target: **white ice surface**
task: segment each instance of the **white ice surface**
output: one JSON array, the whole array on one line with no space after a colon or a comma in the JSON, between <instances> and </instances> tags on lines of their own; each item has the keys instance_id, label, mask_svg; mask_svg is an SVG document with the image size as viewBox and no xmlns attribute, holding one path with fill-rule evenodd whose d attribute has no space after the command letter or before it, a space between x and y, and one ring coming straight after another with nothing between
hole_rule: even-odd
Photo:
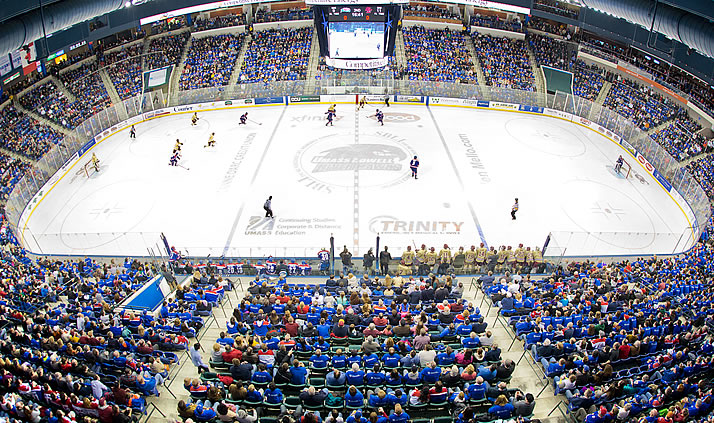
<instances>
[{"instance_id":1,"label":"white ice surface","mask_svg":"<svg viewBox=\"0 0 714 423\"><path fill-rule=\"evenodd\" d=\"M680 207L632 157L627 157L638 177L626 179L613 173L613 161L626 151L613 142L588 129L555 118L489 110L398 105L386 109L384 127L373 119L374 105L356 113L352 105L338 105L334 127L325 127L325 105L295 105L250 108L248 126L238 125L238 116L247 109L202 112L198 126L191 127L189 114L159 118L137 125L137 140L130 140L127 128L91 149L101 160L101 171L88 179L75 173L88 156L66 173L35 207L26 209L20 227L26 248L41 254L107 254L123 256L147 255L147 248L156 246L162 231L172 245L193 255L313 257L334 235L337 248L347 245L356 257L375 245L377 233L395 255L408 245L467 247L486 241L488 245L542 246L548 232L577 231L565 245L567 255L596 254L621 255L670 252L682 245L688 223ZM182 167L167 166L176 138L184 141ZM415 153L421 162L418 181L410 178L408 162ZM263 203L272 194L275 221L264 220ZM511 220L510 210L515 196L521 200L517 221ZM212 131L218 144L214 149L203 147Z\"/></svg>"}]
</instances>

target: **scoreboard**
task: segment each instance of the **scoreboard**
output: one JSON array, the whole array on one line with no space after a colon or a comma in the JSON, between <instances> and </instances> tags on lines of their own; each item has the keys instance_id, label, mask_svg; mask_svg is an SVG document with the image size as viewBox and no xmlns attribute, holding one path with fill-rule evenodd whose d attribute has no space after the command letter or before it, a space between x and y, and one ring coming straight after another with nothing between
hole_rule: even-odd
<instances>
[{"instance_id":1,"label":"scoreboard","mask_svg":"<svg viewBox=\"0 0 714 423\"><path fill-rule=\"evenodd\" d=\"M386 7L381 5L361 5L357 6L329 6L328 21L333 22L343 21L350 22L361 22L365 21L370 22L384 22L386 14Z\"/></svg>"}]
</instances>

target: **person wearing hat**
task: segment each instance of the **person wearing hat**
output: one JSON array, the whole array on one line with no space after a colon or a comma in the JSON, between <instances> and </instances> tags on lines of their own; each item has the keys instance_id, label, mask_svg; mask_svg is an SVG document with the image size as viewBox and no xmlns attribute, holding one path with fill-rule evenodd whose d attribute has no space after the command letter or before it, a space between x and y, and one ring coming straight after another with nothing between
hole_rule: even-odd
<instances>
[{"instance_id":1,"label":"person wearing hat","mask_svg":"<svg viewBox=\"0 0 714 423\"><path fill-rule=\"evenodd\" d=\"M332 337L339 338L347 338L348 336L348 329L345 325L345 320L340 318L337 324L333 329L332 333Z\"/></svg>"}]
</instances>

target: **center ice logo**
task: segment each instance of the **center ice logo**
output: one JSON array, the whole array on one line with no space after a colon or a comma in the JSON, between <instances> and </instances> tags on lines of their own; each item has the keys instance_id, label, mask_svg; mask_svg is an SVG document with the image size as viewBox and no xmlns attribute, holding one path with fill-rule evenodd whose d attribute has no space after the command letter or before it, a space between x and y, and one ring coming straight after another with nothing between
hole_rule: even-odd
<instances>
[{"instance_id":1,"label":"center ice logo","mask_svg":"<svg viewBox=\"0 0 714 423\"><path fill-rule=\"evenodd\" d=\"M336 188L344 188L355 189L373 187L387 187L409 180L409 159L416 154L409 145L407 140L400 135L382 131L371 133L361 133L355 136L354 132L347 130L320 137L306 144L299 149L294 159L294 166L298 176L298 182L311 189L331 193Z\"/></svg>"},{"instance_id":2,"label":"center ice logo","mask_svg":"<svg viewBox=\"0 0 714 423\"><path fill-rule=\"evenodd\" d=\"M372 170L391 171L399 171L403 170L403 162L407 157L406 153L401 149L395 146L376 144L357 144L332 148L324 151L312 158L311 163L315 164L312 173L339 171Z\"/></svg>"}]
</instances>

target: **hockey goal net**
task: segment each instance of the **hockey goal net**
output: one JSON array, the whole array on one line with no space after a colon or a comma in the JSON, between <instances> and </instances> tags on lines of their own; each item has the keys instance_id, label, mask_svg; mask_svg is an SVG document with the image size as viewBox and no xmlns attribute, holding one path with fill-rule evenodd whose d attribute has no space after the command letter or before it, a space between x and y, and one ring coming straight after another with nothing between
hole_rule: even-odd
<instances>
[{"instance_id":1,"label":"hockey goal net","mask_svg":"<svg viewBox=\"0 0 714 423\"><path fill-rule=\"evenodd\" d=\"M98 163L96 168L94 164L93 163L91 158L88 160L77 170L76 175L82 175L80 176L90 177L93 173L97 172L97 169L99 165Z\"/></svg>"},{"instance_id":2,"label":"hockey goal net","mask_svg":"<svg viewBox=\"0 0 714 423\"><path fill-rule=\"evenodd\" d=\"M626 179L630 178L632 176L631 173L632 169L630 164L625 160L623 158L623 162L618 171L617 162L615 165L615 170Z\"/></svg>"}]
</instances>

